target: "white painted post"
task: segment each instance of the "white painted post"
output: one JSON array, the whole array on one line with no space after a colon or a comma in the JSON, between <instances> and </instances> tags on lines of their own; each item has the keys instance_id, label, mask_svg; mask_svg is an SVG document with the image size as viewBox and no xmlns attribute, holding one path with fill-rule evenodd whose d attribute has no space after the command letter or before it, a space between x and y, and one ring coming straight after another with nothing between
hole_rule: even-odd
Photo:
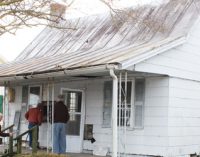
<instances>
[{"instance_id":1,"label":"white painted post","mask_svg":"<svg viewBox=\"0 0 200 157\"><path fill-rule=\"evenodd\" d=\"M126 157L126 136L127 132L126 134L127 126L127 72L125 72L125 95L124 99L125 97L124 102L125 108L124 123L124 156Z\"/></svg>"},{"instance_id":2,"label":"white painted post","mask_svg":"<svg viewBox=\"0 0 200 157\"><path fill-rule=\"evenodd\" d=\"M53 126L54 122L54 82L52 85L52 153L54 148L53 146L54 138L54 124Z\"/></svg>"},{"instance_id":3,"label":"white painted post","mask_svg":"<svg viewBox=\"0 0 200 157\"><path fill-rule=\"evenodd\" d=\"M110 74L113 79L113 90L112 105L112 130L113 134L112 137L113 135L112 142L112 148L113 154L112 152L112 157L117 157L118 149L118 133L117 128L118 130L117 125L117 105L118 101L117 103L118 97L118 79L116 75L114 74L114 70L112 69L110 69Z\"/></svg>"},{"instance_id":4,"label":"white painted post","mask_svg":"<svg viewBox=\"0 0 200 157\"><path fill-rule=\"evenodd\" d=\"M49 153L49 83L48 81L47 90L47 153Z\"/></svg>"},{"instance_id":5,"label":"white painted post","mask_svg":"<svg viewBox=\"0 0 200 157\"><path fill-rule=\"evenodd\" d=\"M122 103L121 99L122 93L121 94L122 88L122 74L120 71L119 82L119 118L118 116L119 120L119 125L118 126L119 130L118 128L119 132L118 134L119 138L118 136L119 141L119 145L122 146L123 145L121 135L121 124L122 114L121 113L123 108L122 107ZM121 150L119 150L119 157L121 157ZM120 148L119 146L118 150Z\"/></svg>"}]
</instances>

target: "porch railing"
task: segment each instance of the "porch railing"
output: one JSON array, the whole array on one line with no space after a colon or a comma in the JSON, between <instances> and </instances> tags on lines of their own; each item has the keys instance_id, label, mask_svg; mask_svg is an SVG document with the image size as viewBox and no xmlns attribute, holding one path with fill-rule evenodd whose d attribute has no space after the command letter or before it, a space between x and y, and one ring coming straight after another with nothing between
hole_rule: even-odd
<instances>
[{"instance_id":1,"label":"porch railing","mask_svg":"<svg viewBox=\"0 0 200 157\"><path fill-rule=\"evenodd\" d=\"M37 127L39 126L34 126L34 127L30 129L19 135L15 138L12 140L16 140L17 142L17 152L15 153L20 154L21 154L22 148L22 137L27 134L31 132L32 132L32 151L33 155L35 153L37 153Z\"/></svg>"},{"instance_id":2,"label":"porch railing","mask_svg":"<svg viewBox=\"0 0 200 157\"><path fill-rule=\"evenodd\" d=\"M38 153L37 152L37 127L39 126L36 126L28 130L14 138L11 136L10 135L9 142L9 148L8 152L2 155L2 157L11 157L15 155L13 154L21 154L22 152L22 137L27 134L31 132L32 132L32 154ZM13 141L17 141L16 147L17 145L17 150L15 153L13 150ZM9 126L9 127L2 130L3 131L5 131L9 129L12 129L12 130L9 131L11 132L13 131L12 127L13 128L14 125L13 125Z\"/></svg>"},{"instance_id":3,"label":"porch railing","mask_svg":"<svg viewBox=\"0 0 200 157\"><path fill-rule=\"evenodd\" d=\"M9 136L9 147L7 152L3 155L2 154L3 157L6 156L4 157L8 156L12 156L13 152L13 136ZM9 130L9 132L13 132L13 130L14 124L11 125L1 130L1 132L5 132L5 131Z\"/></svg>"}]
</instances>

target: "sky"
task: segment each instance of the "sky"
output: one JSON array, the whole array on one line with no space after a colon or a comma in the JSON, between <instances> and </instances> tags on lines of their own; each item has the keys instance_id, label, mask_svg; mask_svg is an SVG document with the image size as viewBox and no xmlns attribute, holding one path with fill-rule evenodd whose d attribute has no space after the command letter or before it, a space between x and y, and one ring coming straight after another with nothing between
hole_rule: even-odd
<instances>
[{"instance_id":1,"label":"sky","mask_svg":"<svg viewBox=\"0 0 200 157\"><path fill-rule=\"evenodd\" d=\"M17 31L16 35L6 34L0 36L0 56L4 58L7 61L11 61L15 59L25 48L39 33L43 28L44 27L33 27L31 28L25 28ZM108 8L108 7L98 0L75 0L70 10L67 10L66 15L69 16L73 15L76 16L86 16L90 14L94 14L103 12L109 9ZM162 0L116 0L116 6L126 7L128 6L137 4L141 5L149 3L159 4Z\"/></svg>"}]
</instances>

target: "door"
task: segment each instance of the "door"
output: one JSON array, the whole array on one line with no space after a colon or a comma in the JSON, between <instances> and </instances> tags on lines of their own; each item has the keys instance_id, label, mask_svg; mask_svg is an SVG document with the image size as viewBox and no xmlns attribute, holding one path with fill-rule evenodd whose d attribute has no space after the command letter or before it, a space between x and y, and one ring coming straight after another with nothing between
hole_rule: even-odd
<instances>
[{"instance_id":1,"label":"door","mask_svg":"<svg viewBox=\"0 0 200 157\"><path fill-rule=\"evenodd\" d=\"M65 103L67 106L69 111L70 117L70 118L66 126L66 130L67 146L67 152L71 152L78 153L82 151L83 136L84 118L84 100L83 91L79 90L67 89L62 89L62 93L65 97Z\"/></svg>"}]
</instances>

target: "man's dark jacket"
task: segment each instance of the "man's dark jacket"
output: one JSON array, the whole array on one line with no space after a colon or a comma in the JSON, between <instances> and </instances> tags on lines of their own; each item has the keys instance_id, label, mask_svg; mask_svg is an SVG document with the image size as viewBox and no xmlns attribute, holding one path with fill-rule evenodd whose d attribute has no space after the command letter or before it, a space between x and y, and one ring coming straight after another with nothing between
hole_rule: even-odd
<instances>
[{"instance_id":1,"label":"man's dark jacket","mask_svg":"<svg viewBox=\"0 0 200 157\"><path fill-rule=\"evenodd\" d=\"M67 106L61 101L60 101L56 103L55 102L54 111L54 123L67 123L69 119L69 114Z\"/></svg>"}]
</instances>

